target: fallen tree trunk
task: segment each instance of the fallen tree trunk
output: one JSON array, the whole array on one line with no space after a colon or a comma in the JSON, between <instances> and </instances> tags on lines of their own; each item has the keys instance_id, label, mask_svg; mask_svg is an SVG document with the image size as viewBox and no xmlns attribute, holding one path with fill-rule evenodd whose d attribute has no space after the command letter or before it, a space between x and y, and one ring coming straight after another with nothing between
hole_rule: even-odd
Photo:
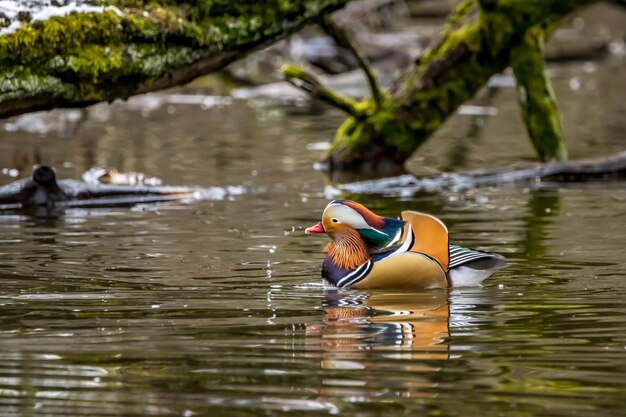
<instances>
[{"instance_id":1,"label":"fallen tree trunk","mask_svg":"<svg viewBox=\"0 0 626 417\"><path fill-rule=\"evenodd\" d=\"M339 185L340 190L358 194L381 194L404 195L420 192L431 192L436 191L470 189L478 187L512 184L539 186L549 184L580 183L621 180L626 179L626 151L606 157L565 162L538 164L534 166L512 169L487 170L462 173L447 173L430 177L416 177L412 175L405 175L375 180L370 180Z\"/></svg>"},{"instance_id":2,"label":"fallen tree trunk","mask_svg":"<svg viewBox=\"0 0 626 417\"><path fill-rule=\"evenodd\" d=\"M512 65L518 84L518 94L528 132L541 161L564 161L567 156L560 125L560 117L550 84L543 67L543 40L568 13L597 0L544 0L540 1L516 0L462 0L455 11L449 16L438 43L421 57L405 78L398 81L391 91L377 91L372 98L357 102L328 90L300 68L289 66L284 69L287 79L302 88L347 112L350 116L338 130L326 158L330 170L350 170L365 173L391 174L403 171L403 164L460 105L474 96L490 77ZM345 44L346 35L338 36L330 29L329 34ZM362 67L367 74L370 70L366 62ZM369 84L374 89L378 85L373 82Z\"/></svg>"},{"instance_id":3,"label":"fallen tree trunk","mask_svg":"<svg viewBox=\"0 0 626 417\"><path fill-rule=\"evenodd\" d=\"M11 4L0 5L0 117L57 107L80 107L102 101L110 101L186 83L199 76L219 69L249 52L285 37L322 16L343 6L349 0L299 0L286 2L275 0L258 3L233 0L180 1L168 0L149 2L134 0L73 0L69 1L17 0Z\"/></svg>"}]
</instances>

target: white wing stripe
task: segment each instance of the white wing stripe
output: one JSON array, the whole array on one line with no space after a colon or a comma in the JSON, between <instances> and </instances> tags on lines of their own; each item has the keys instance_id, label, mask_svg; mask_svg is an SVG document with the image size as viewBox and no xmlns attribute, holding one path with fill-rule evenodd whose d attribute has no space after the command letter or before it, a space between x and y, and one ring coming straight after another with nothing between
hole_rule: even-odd
<instances>
[{"instance_id":1,"label":"white wing stripe","mask_svg":"<svg viewBox=\"0 0 626 417\"><path fill-rule=\"evenodd\" d=\"M463 260L479 257L485 256L483 255L469 254L465 254L460 256L455 256L453 260L454 262L458 262L465 261Z\"/></svg>"},{"instance_id":2,"label":"white wing stripe","mask_svg":"<svg viewBox=\"0 0 626 417\"><path fill-rule=\"evenodd\" d=\"M388 256L392 256L399 253L403 253L408 251L411 247L414 241L414 236L412 230L411 224L409 222L407 230L406 239L402 246L395 251L390 255Z\"/></svg>"},{"instance_id":3,"label":"white wing stripe","mask_svg":"<svg viewBox=\"0 0 626 417\"><path fill-rule=\"evenodd\" d=\"M402 234L403 229L401 227L396 233L393 239L386 247L389 247L394 245L398 242L400 241Z\"/></svg>"},{"instance_id":4,"label":"white wing stripe","mask_svg":"<svg viewBox=\"0 0 626 417\"><path fill-rule=\"evenodd\" d=\"M370 271L372 267L372 262L368 260L368 262L360 266L352 272L348 274L337 282L337 287L346 287L351 285L359 281L365 277Z\"/></svg>"},{"instance_id":5,"label":"white wing stripe","mask_svg":"<svg viewBox=\"0 0 626 417\"><path fill-rule=\"evenodd\" d=\"M474 260L483 258L487 258L491 256L490 254L474 251L467 249L461 248L461 251L455 248L450 250L450 256L449 269Z\"/></svg>"}]
</instances>

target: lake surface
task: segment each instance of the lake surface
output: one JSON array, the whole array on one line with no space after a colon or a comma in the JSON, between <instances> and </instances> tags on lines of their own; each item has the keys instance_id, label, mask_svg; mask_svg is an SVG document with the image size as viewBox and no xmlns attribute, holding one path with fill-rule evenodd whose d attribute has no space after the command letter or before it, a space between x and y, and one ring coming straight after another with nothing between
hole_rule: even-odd
<instances>
[{"instance_id":1,"label":"lake surface","mask_svg":"<svg viewBox=\"0 0 626 417\"><path fill-rule=\"evenodd\" d=\"M398 196L343 194L312 166L320 154L317 144L331 138L343 115L324 109L258 106L251 103L207 98L203 105L163 94L94 108L15 118L0 126L0 184L14 180L12 169L27 168L36 160L54 165L60 178L77 178L91 166L110 166L160 177L167 184L222 188L208 199L190 204L143 205L131 208L72 209L58 215L34 217L24 213L0 213L0 416L254 416L258 415L433 416L626 416L626 270L624 259L626 228L626 188L624 183L527 188L510 186ZM319 274L325 238L305 236L302 229L317 222L327 201L338 196L355 199L387 217L409 208L437 214L448 224L452 242L504 254L511 265L476 288L412 292L335 290L323 287ZM572 157L602 155L624 149L626 72L623 62L608 60L592 64L576 63L554 67L555 86L562 110ZM520 165L534 160L511 89L476 102L498 108L497 117L456 116L412 160L408 167L419 173Z\"/></svg>"}]
</instances>

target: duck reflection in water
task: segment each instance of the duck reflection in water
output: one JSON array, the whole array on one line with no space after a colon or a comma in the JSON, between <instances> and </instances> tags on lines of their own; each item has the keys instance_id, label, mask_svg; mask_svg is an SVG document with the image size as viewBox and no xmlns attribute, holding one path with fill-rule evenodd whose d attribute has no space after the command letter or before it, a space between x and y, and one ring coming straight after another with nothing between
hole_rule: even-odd
<instances>
[{"instance_id":1,"label":"duck reflection in water","mask_svg":"<svg viewBox=\"0 0 626 417\"><path fill-rule=\"evenodd\" d=\"M308 346L312 349L318 347L322 354L321 366L325 369L381 369L389 366L400 367L404 370L426 371L432 367L425 364L418 365L414 362L398 363L392 365L380 360L382 355L386 359L445 360L449 357L447 339L449 335L449 308L446 291L351 293L336 291L327 294L323 302L324 314L324 323L307 326Z\"/></svg>"}]
</instances>

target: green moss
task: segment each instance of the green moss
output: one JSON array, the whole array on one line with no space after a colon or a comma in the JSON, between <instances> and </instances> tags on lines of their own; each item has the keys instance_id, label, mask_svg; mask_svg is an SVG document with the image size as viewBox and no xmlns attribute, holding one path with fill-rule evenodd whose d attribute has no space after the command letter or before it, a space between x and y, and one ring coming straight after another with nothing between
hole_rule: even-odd
<instances>
[{"instance_id":1,"label":"green moss","mask_svg":"<svg viewBox=\"0 0 626 417\"><path fill-rule=\"evenodd\" d=\"M540 27L534 27L527 32L522 43L511 51L511 64L517 81L518 99L521 109L522 116L532 143L542 161L562 161L567 159L567 150L563 138L559 112L549 78L545 72L542 52L544 45L544 30Z\"/></svg>"},{"instance_id":2,"label":"green moss","mask_svg":"<svg viewBox=\"0 0 626 417\"><path fill-rule=\"evenodd\" d=\"M361 118L367 115L372 104L365 101L359 103L355 100L340 93L333 91L322 84L315 75L296 65L286 64L280 69L288 81L329 104L347 113L352 116Z\"/></svg>"},{"instance_id":3,"label":"green moss","mask_svg":"<svg viewBox=\"0 0 626 417\"><path fill-rule=\"evenodd\" d=\"M310 0L255 2L223 0L194 0L183 3L173 0L110 0L98 2L104 6L115 6L118 10L109 9L101 13L79 13L26 24L13 33L0 36L0 72L5 78L0 80L0 115L13 114L16 105L12 101L48 101L55 104L68 105L124 97L151 89L154 80L162 80L156 85L167 86L167 76L171 71L187 67L204 58L214 57L214 65L201 68L215 69L255 48L288 35L320 14L341 7L348 0Z\"/></svg>"},{"instance_id":4,"label":"green moss","mask_svg":"<svg viewBox=\"0 0 626 417\"><path fill-rule=\"evenodd\" d=\"M410 127L395 120L397 113L393 100L385 93L379 107L372 99L364 100L358 104L368 116L364 118L350 117L339 128L330 150L331 153L346 155L353 153L365 153L372 146L371 138L384 138L384 147L391 149L395 149L394 153L402 153L411 152L413 148L413 142Z\"/></svg>"},{"instance_id":5,"label":"green moss","mask_svg":"<svg viewBox=\"0 0 626 417\"><path fill-rule=\"evenodd\" d=\"M367 117L359 119L349 118L339 129L327 158L336 165L355 168L376 166L376 160L383 154L400 163L428 139L435 130L466 101L472 98L493 74L500 72L512 63L521 86L520 92L523 116L531 138L542 160L564 159L567 154L562 140L558 112L552 91L543 71L541 52L526 38L534 36L534 27L547 34L564 15L592 0L552 0L540 2L530 2L523 0L462 0L451 15L443 29L440 42L422 56L417 67L401 84L399 96L392 100L387 98L379 109L369 107L366 112Z\"/></svg>"},{"instance_id":6,"label":"green moss","mask_svg":"<svg viewBox=\"0 0 626 417\"><path fill-rule=\"evenodd\" d=\"M364 124L353 117L350 117L345 120L336 132L336 136L331 148L332 152L336 152L341 153L345 150L350 151L359 148L359 141L362 140L363 136L361 132L363 128Z\"/></svg>"},{"instance_id":7,"label":"green moss","mask_svg":"<svg viewBox=\"0 0 626 417\"><path fill-rule=\"evenodd\" d=\"M7 70L0 71L0 102L9 101L20 97L24 94L32 94L43 93L53 95L62 94L65 89L62 82L57 78L50 76L43 76L32 73L24 67L15 67Z\"/></svg>"},{"instance_id":8,"label":"green moss","mask_svg":"<svg viewBox=\"0 0 626 417\"><path fill-rule=\"evenodd\" d=\"M180 35L184 28L169 12L153 13L144 18L133 15L122 17L111 11L103 13L75 14L62 18L58 17L21 28L12 35L0 37L0 61L5 68L14 68L18 65L25 69L23 84L30 86L27 90L30 95L54 94L65 100L92 101L109 97L109 92L100 90L99 85L113 82L121 77L136 77L137 82L161 75L173 68L193 62L199 56L190 52L191 48L166 46L168 36ZM60 90L62 84L65 88Z\"/></svg>"}]
</instances>

